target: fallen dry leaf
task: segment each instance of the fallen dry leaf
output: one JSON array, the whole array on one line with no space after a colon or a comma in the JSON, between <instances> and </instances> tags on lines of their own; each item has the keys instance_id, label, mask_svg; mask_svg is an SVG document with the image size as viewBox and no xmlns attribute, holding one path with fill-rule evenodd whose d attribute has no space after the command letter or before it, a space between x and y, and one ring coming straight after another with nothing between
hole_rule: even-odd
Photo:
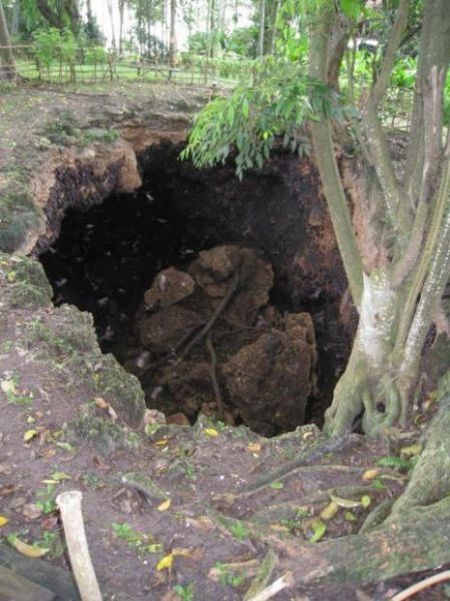
<instances>
[{"instance_id":1,"label":"fallen dry leaf","mask_svg":"<svg viewBox=\"0 0 450 601\"><path fill-rule=\"evenodd\" d=\"M108 409L110 405L106 400L101 397L98 396L93 399L96 405L100 408L104 409Z\"/></svg>"},{"instance_id":2,"label":"fallen dry leaf","mask_svg":"<svg viewBox=\"0 0 450 601\"><path fill-rule=\"evenodd\" d=\"M362 476L362 479L366 481L369 481L373 479L380 473L380 469L376 468L372 468L365 471Z\"/></svg>"},{"instance_id":3,"label":"fallen dry leaf","mask_svg":"<svg viewBox=\"0 0 450 601\"><path fill-rule=\"evenodd\" d=\"M162 558L157 564L156 566L156 570L159 571L166 569L171 569L173 565L174 556L172 552Z\"/></svg>"},{"instance_id":4,"label":"fallen dry leaf","mask_svg":"<svg viewBox=\"0 0 450 601\"><path fill-rule=\"evenodd\" d=\"M248 450L253 453L259 453L261 450L261 443L257 442L252 442L254 443L249 443L247 446Z\"/></svg>"},{"instance_id":5,"label":"fallen dry leaf","mask_svg":"<svg viewBox=\"0 0 450 601\"><path fill-rule=\"evenodd\" d=\"M34 547L22 541L15 535L11 535L7 537L8 542L21 554L31 558L39 558L43 556L49 552L49 549Z\"/></svg>"},{"instance_id":6,"label":"fallen dry leaf","mask_svg":"<svg viewBox=\"0 0 450 601\"><path fill-rule=\"evenodd\" d=\"M160 504L157 508L157 510L161 512L165 511L169 509L171 505L171 500L170 498Z\"/></svg>"},{"instance_id":7,"label":"fallen dry leaf","mask_svg":"<svg viewBox=\"0 0 450 601\"><path fill-rule=\"evenodd\" d=\"M219 434L217 430L213 428L205 428L204 431L208 436L213 437L219 436Z\"/></svg>"}]
</instances>

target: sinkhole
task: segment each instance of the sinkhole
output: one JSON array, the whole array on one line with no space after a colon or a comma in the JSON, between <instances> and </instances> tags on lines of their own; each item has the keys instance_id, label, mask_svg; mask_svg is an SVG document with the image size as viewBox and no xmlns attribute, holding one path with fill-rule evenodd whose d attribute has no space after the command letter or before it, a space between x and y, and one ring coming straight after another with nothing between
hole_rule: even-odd
<instances>
[{"instance_id":1,"label":"sinkhole","mask_svg":"<svg viewBox=\"0 0 450 601\"><path fill-rule=\"evenodd\" d=\"M118 361L141 380L148 406L164 412L170 423L193 423L200 412L236 425L243 423L265 436L275 435L312 420L320 426L324 410L330 403L333 387L347 360L352 327L342 310L347 285L324 201L320 196L317 172L310 161L279 152L261 169L249 172L241 182L235 176L231 164L202 170L178 159L181 146L167 142L152 146L139 157L143 186L133 194L115 194L96 205L67 208L52 245L41 249L40 258L54 291L54 304L70 303L93 315L101 351L114 354Z\"/></svg>"}]
</instances>

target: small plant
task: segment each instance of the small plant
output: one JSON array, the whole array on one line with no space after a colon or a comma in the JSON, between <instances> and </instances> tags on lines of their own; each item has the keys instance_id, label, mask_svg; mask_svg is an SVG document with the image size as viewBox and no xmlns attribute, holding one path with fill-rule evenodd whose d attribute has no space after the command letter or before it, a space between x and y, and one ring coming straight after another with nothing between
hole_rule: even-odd
<instances>
[{"instance_id":1,"label":"small plant","mask_svg":"<svg viewBox=\"0 0 450 601\"><path fill-rule=\"evenodd\" d=\"M30 405L32 402L32 395L24 395L18 390L19 380L17 376L15 376L1 381L1 389L4 393L7 399L8 404L19 405Z\"/></svg>"},{"instance_id":2,"label":"small plant","mask_svg":"<svg viewBox=\"0 0 450 601\"><path fill-rule=\"evenodd\" d=\"M103 482L100 479L96 474L92 473L87 473L83 475L83 481L84 485L90 488L94 489L103 488L104 486Z\"/></svg>"},{"instance_id":3,"label":"small plant","mask_svg":"<svg viewBox=\"0 0 450 601\"><path fill-rule=\"evenodd\" d=\"M36 496L38 499L35 504L39 508L47 515L53 513L57 509L55 500L56 484L52 483L48 483L45 488L39 489L36 492Z\"/></svg>"},{"instance_id":4,"label":"small plant","mask_svg":"<svg viewBox=\"0 0 450 601\"><path fill-rule=\"evenodd\" d=\"M248 538L249 536L249 532L247 528L242 522L238 521L237 521L230 526L230 530L234 537L238 540L244 540Z\"/></svg>"},{"instance_id":5,"label":"small plant","mask_svg":"<svg viewBox=\"0 0 450 601\"><path fill-rule=\"evenodd\" d=\"M311 517L311 512L306 508L299 508L296 513L292 518L288 518L281 520L281 524L290 530L294 534L299 532L302 528L305 520Z\"/></svg>"},{"instance_id":6,"label":"small plant","mask_svg":"<svg viewBox=\"0 0 450 601\"><path fill-rule=\"evenodd\" d=\"M112 522L112 528L117 538L120 538L127 543L129 547L134 548L141 554L150 553L158 553L162 551L162 545L155 542L151 535L141 533L133 528L126 522L120 523Z\"/></svg>"},{"instance_id":7,"label":"small plant","mask_svg":"<svg viewBox=\"0 0 450 601\"><path fill-rule=\"evenodd\" d=\"M64 554L65 550L65 544L57 532L44 531L43 535L39 540L34 543L35 546L45 549L50 549L47 555L48 559L58 559Z\"/></svg>"},{"instance_id":8,"label":"small plant","mask_svg":"<svg viewBox=\"0 0 450 601\"><path fill-rule=\"evenodd\" d=\"M173 589L177 596L183 601L194 601L194 591L195 583L188 583L190 584L183 585L179 584L175 585Z\"/></svg>"},{"instance_id":9,"label":"small plant","mask_svg":"<svg viewBox=\"0 0 450 601\"><path fill-rule=\"evenodd\" d=\"M79 138L81 134L79 124L73 114L68 111L60 111L59 114L55 115L51 121L42 129L41 134L47 137L52 143L63 146L68 145Z\"/></svg>"},{"instance_id":10,"label":"small plant","mask_svg":"<svg viewBox=\"0 0 450 601\"><path fill-rule=\"evenodd\" d=\"M404 471L408 472L412 470L417 460L417 457L408 457L410 458L395 456L384 456L379 459L376 463L378 467L395 469L399 471Z\"/></svg>"},{"instance_id":11,"label":"small plant","mask_svg":"<svg viewBox=\"0 0 450 601\"><path fill-rule=\"evenodd\" d=\"M80 143L81 146L85 146L93 142L113 143L120 137L117 131L113 129L108 129L106 130L100 130L96 131L92 130L85 133Z\"/></svg>"},{"instance_id":12,"label":"small plant","mask_svg":"<svg viewBox=\"0 0 450 601\"><path fill-rule=\"evenodd\" d=\"M215 565L217 572L220 584L224 586L228 586L237 587L241 585L245 581L247 577L247 573L245 572L238 573L232 570L224 564L218 561Z\"/></svg>"}]
</instances>

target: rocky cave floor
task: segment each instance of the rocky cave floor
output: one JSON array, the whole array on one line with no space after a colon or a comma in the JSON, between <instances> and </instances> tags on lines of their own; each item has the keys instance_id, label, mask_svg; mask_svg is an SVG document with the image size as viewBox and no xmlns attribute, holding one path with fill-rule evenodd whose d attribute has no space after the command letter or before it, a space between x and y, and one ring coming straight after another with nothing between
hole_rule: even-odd
<instances>
[{"instance_id":1,"label":"rocky cave floor","mask_svg":"<svg viewBox=\"0 0 450 601\"><path fill-rule=\"evenodd\" d=\"M399 496L408 479L408 462L415 452L422 428L437 407L433 394L424 400L422 420L411 431L376 443L356 434L330 444L313 422L273 437L300 416L282 416L278 422L261 420L266 407L247 403L251 390L258 398L262 394L251 383L241 388L233 364L251 366L261 346L266 354L274 347L290 360L289 329L301 330L309 398L317 384L315 362L340 355L319 382L325 391L340 370L346 351L339 347L340 331L328 337L332 348L326 348L320 326L323 304L314 316L315 280L303 292L303 303L290 294L288 273L283 273L261 228L256 246L244 214L234 217L244 230L237 239L209 230L208 248L216 251L178 259L193 243L191 237L167 252L167 262L154 264L144 286L127 297L129 305L113 307L116 328L125 323L133 344L123 344L124 337L109 333L104 311L96 312L105 291L91 299L87 290L78 289L82 311L67 303L58 265L53 266L53 291L38 260L19 256L0 254L0 567L15 567L23 577L57 593L57 598L38 590L43 599L76 599L61 525L54 500L57 493L75 488L83 492L83 515L92 559L105 600L243 600L291 569L293 561L311 561L316 543L357 532L375 505ZM131 372L141 369L136 360L157 362L169 355L180 340L188 344L223 304L210 341L219 359L230 367L215 375L231 411L221 411L211 383L211 352L203 339L187 353L203 370L200 380L207 391L188 406L173 405L173 397L185 394L185 382L171 387L176 391L167 401L169 419L155 409L144 412L144 394L137 380L120 366L108 350L125 362L134 361ZM51 92L42 91L30 100L16 92L0 100L7 120L3 120L2 190L8 189L8 177L19 164L31 170L43 165L48 148L39 123L49 119L45 105ZM347 600L386 599L421 575L407 575L385 582L364 585L345 578L330 566L328 578L299 581L275 597L281 600ZM78 115L87 115L93 106L99 115L106 97L63 96L54 92L59 104L76 105ZM38 126L14 146L12 127L22 119L26 107ZM42 554L40 561L53 568L33 571L23 555L10 555L14 546L29 556ZM123 97L107 96L112 120L126 113ZM307 215L323 239L323 217L317 207ZM164 326L158 348L153 345L159 320L166 325L168 312L172 317L170 332ZM415 598L442 599L445 591L441 586ZM88 281L89 285L109 268L104 261ZM158 100L147 101L146 111L164 104L164 92ZM240 282L229 303L224 303L233 281ZM229 331L234 332L224 351L219 339ZM185 101L186 92L173 92L172 103ZM61 289L60 307L54 304L57 279ZM307 419L320 422L305 400ZM310 327L310 314L318 325L315 339ZM404 459L389 467L386 456ZM44 146L40 158L36 160L36 144ZM268 260L247 246L262 248ZM250 263L249 275L242 276L246 260ZM149 268L142 260L134 273ZM274 274L277 294L270 295ZM10 599L3 591L0 578L0 599ZM17 541L29 543L35 551L24 548ZM87 246L70 255L74 261ZM160 232L167 244L166 223ZM289 231L280 237L289 244ZM192 322L185 332L188 311Z\"/></svg>"}]
</instances>

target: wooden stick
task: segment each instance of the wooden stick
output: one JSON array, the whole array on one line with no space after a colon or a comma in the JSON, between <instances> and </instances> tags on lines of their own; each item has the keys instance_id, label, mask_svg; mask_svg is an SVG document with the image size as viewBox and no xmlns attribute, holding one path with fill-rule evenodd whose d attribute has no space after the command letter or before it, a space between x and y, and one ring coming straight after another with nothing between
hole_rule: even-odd
<instances>
[{"instance_id":1,"label":"wooden stick","mask_svg":"<svg viewBox=\"0 0 450 601\"><path fill-rule=\"evenodd\" d=\"M81 503L82 493L79 491L67 491L57 496L56 502L60 512L62 521L70 559L75 578L80 594L82 601L102 601L101 593L99 587L89 553L88 547L81 509Z\"/></svg>"},{"instance_id":2,"label":"wooden stick","mask_svg":"<svg viewBox=\"0 0 450 601\"><path fill-rule=\"evenodd\" d=\"M447 570L438 574L431 576L420 581L403 590L392 597L391 601L403 601L409 598L423 590L439 583L450 579L450 570Z\"/></svg>"},{"instance_id":3,"label":"wooden stick","mask_svg":"<svg viewBox=\"0 0 450 601\"><path fill-rule=\"evenodd\" d=\"M292 586L293 582L292 574L288 572L276 580L270 585L262 590L257 594L247 601L266 601L274 597L277 593L286 588Z\"/></svg>"}]
</instances>

